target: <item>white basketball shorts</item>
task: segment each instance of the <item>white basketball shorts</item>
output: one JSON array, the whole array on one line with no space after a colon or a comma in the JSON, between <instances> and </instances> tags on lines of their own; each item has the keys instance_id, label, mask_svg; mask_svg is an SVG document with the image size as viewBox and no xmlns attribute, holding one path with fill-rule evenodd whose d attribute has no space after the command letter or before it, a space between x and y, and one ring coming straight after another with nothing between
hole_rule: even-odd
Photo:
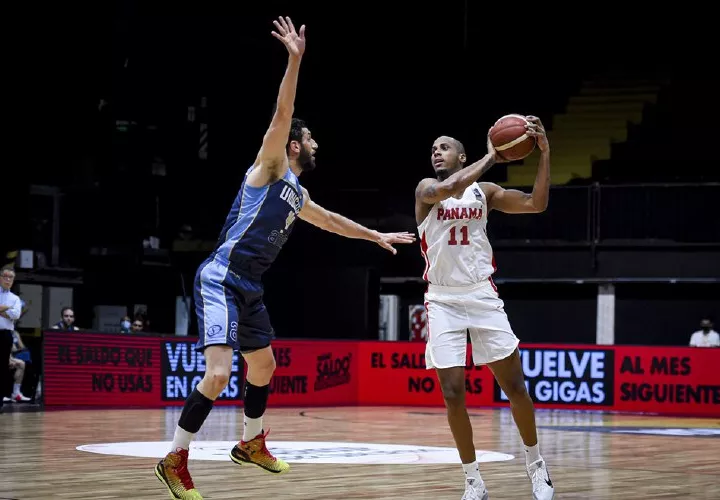
<instances>
[{"instance_id":1,"label":"white basketball shorts","mask_svg":"<svg viewBox=\"0 0 720 500\"><path fill-rule=\"evenodd\" d=\"M465 287L455 287L439 286L430 284L425 295L425 304L427 311L428 338L426 348L425 362L428 369L465 366L466 360L467 336L469 331L472 348L472 356L474 365L481 365L504 359L513 353L519 344L519 340L513 332L504 309L504 304L490 278L477 284Z\"/></svg>"}]
</instances>

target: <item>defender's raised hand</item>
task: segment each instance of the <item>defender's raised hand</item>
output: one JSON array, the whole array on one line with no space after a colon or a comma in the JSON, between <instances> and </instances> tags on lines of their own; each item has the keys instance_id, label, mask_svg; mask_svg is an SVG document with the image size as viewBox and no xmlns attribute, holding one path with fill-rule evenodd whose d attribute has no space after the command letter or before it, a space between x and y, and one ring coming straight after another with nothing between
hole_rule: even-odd
<instances>
[{"instance_id":1,"label":"defender's raised hand","mask_svg":"<svg viewBox=\"0 0 720 500\"><path fill-rule=\"evenodd\" d=\"M394 254L397 253L396 249L391 245L396 244L407 244L415 242L416 238L413 234L406 232L401 232L397 233L378 233L379 239L377 242L380 246L390 251Z\"/></svg>"},{"instance_id":2,"label":"defender's raised hand","mask_svg":"<svg viewBox=\"0 0 720 500\"><path fill-rule=\"evenodd\" d=\"M305 48L305 24L300 27L299 33L297 33L291 20L287 15L284 19L281 15L277 21L273 21L273 22L278 31L273 31L272 35L284 43L290 55L299 58L303 55Z\"/></svg>"}]
</instances>

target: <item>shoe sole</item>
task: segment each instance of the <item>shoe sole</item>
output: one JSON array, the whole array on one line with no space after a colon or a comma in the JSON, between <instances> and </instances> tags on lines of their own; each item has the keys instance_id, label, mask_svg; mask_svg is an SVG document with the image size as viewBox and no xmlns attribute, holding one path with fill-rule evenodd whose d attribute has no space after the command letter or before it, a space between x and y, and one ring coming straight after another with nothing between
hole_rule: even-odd
<instances>
[{"instance_id":1,"label":"shoe sole","mask_svg":"<svg viewBox=\"0 0 720 500\"><path fill-rule=\"evenodd\" d=\"M289 472L290 468L288 467L287 469L278 471L267 468L257 463L249 461L244 460L235 456L234 456L231 451L230 456L231 460L235 463L242 466L245 465L251 465L256 467L268 473L275 475L281 475Z\"/></svg>"},{"instance_id":2,"label":"shoe sole","mask_svg":"<svg viewBox=\"0 0 720 500\"><path fill-rule=\"evenodd\" d=\"M158 463L155 468L155 474L158 479L165 485L169 493L170 497L174 500L181 500L181 498L175 495L168 484L165 478L160 469L160 465Z\"/></svg>"}]
</instances>

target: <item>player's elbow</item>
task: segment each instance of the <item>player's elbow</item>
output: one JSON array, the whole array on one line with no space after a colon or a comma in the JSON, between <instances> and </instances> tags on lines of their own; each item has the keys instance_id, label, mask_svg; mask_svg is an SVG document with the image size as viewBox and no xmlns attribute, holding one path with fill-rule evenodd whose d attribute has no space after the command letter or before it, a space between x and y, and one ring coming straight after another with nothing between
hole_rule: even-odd
<instances>
[{"instance_id":1,"label":"player's elbow","mask_svg":"<svg viewBox=\"0 0 720 500\"><path fill-rule=\"evenodd\" d=\"M462 188L462 184L460 180L456 179L451 180L447 179L439 184L434 191L434 193L439 200L448 198L458 191Z\"/></svg>"},{"instance_id":2,"label":"player's elbow","mask_svg":"<svg viewBox=\"0 0 720 500\"><path fill-rule=\"evenodd\" d=\"M546 211L548 206L548 201L547 199L543 199L539 200L533 198L533 199L529 200L531 201L531 205L534 213L542 213Z\"/></svg>"},{"instance_id":3,"label":"player's elbow","mask_svg":"<svg viewBox=\"0 0 720 500\"><path fill-rule=\"evenodd\" d=\"M321 226L326 230L338 234L342 233L342 225L338 216L332 212L326 211L322 216L321 222Z\"/></svg>"},{"instance_id":4,"label":"player's elbow","mask_svg":"<svg viewBox=\"0 0 720 500\"><path fill-rule=\"evenodd\" d=\"M441 189L442 194L449 196L460 189L460 184L459 180L454 180L450 181L449 179L442 184Z\"/></svg>"}]
</instances>

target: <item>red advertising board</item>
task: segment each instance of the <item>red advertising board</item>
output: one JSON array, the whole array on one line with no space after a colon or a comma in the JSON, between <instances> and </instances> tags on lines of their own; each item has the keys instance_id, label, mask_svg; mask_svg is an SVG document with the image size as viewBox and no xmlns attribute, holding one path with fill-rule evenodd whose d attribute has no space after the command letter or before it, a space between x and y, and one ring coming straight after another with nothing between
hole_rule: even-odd
<instances>
[{"instance_id":1,"label":"red advertising board","mask_svg":"<svg viewBox=\"0 0 720 500\"><path fill-rule=\"evenodd\" d=\"M440 406L444 405L441 388L434 370L427 370L425 364L425 343L413 342L364 342L359 344L360 373L361 381L358 400L365 405ZM487 367L473 367L470 358L470 348L466 358L466 400L469 406L487 406L492 403L493 385L493 375Z\"/></svg>"},{"instance_id":2,"label":"red advertising board","mask_svg":"<svg viewBox=\"0 0 720 500\"><path fill-rule=\"evenodd\" d=\"M276 362L276 370L270 385L269 405L288 406L309 406L356 405L359 382L357 366L358 351L356 342L328 341L277 341L273 345Z\"/></svg>"},{"instance_id":3,"label":"red advertising board","mask_svg":"<svg viewBox=\"0 0 720 500\"><path fill-rule=\"evenodd\" d=\"M698 416L716 417L720 416L720 349L706 348L640 347L642 348L618 346L615 350L616 375L615 384L615 400L613 409L619 411L670 414L690 414Z\"/></svg>"},{"instance_id":4,"label":"red advertising board","mask_svg":"<svg viewBox=\"0 0 720 500\"><path fill-rule=\"evenodd\" d=\"M160 389L160 362L157 338L58 332L44 334L43 350L44 382L44 403L49 406L61 405L134 406L150 406L158 404Z\"/></svg>"},{"instance_id":5,"label":"red advertising board","mask_svg":"<svg viewBox=\"0 0 720 500\"><path fill-rule=\"evenodd\" d=\"M520 358L528 391L538 408L579 409L719 417L720 410L720 349L578 345L555 345L527 344L520 347ZM194 351L194 340L182 337L157 337L114 334L52 332L46 332L44 342L45 404L49 406L67 405L114 406L158 406L181 405L205 373L204 355ZM270 386L269 406L385 405L420 406L444 406L442 393L436 374L425 367L425 344L420 342L276 341L273 345L277 368ZM488 367L472 367L468 349L466 369L466 399L470 407L509 405ZM216 404L241 405L244 368L241 357L235 355L230 382Z\"/></svg>"}]
</instances>

